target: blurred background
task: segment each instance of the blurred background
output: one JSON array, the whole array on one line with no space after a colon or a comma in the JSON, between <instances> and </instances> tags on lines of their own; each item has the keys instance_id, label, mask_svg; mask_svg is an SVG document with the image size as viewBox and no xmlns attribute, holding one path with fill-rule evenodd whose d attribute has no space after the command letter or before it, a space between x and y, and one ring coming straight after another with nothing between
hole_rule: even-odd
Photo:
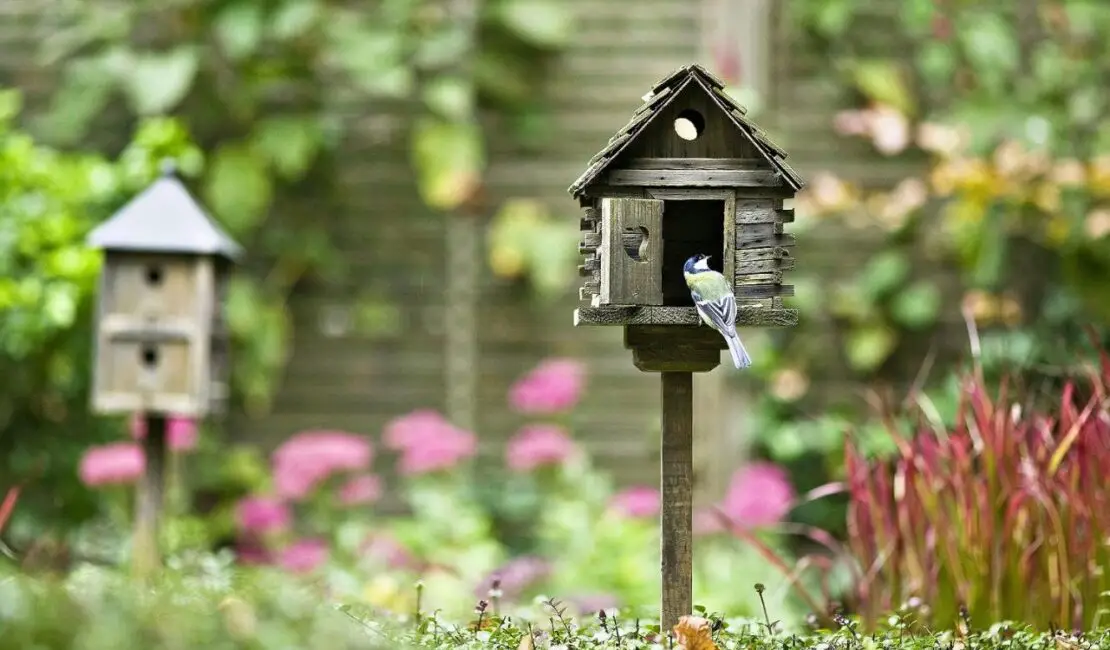
<instances>
[{"instance_id":1,"label":"blurred background","mask_svg":"<svg viewBox=\"0 0 1110 650\"><path fill-rule=\"evenodd\" d=\"M617 489L657 483L659 378L635 371L617 328L576 328L578 210L565 189L629 117L655 82L678 66L698 61L719 77L809 182L797 203L798 269L792 275L802 322L790 331L741 332L756 362L751 373L722 367L695 380L697 505L718 503L745 465L767 462L783 467L796 495L844 478L845 435L875 454L895 447L875 408L925 393L945 421L956 412L956 375L975 350L991 378L1006 373L1044 392L1091 348L1082 326L1108 321L1110 272L1110 6L1091 0L639 0L378 0L361 4L320 0L190 0L134 1L0 0L0 375L0 489L25 486L5 539L17 550L45 531L61 539L78 524L104 517L106 496L80 483L77 466L88 446L126 438L127 425L87 414L92 300L99 263L82 248L84 234L154 178L161 158L173 156L193 193L249 252L227 299L235 339L232 410L207 422L187 469L191 509L228 519L234 500L265 485L266 455L289 437L307 430L342 430L377 437L390 422L419 408L440 411L454 426L477 433L479 481L471 494L510 541L536 505L505 505L499 481L505 445L531 417L509 402L510 388L545 359L568 358L585 364L582 398L557 419ZM796 505L788 518L845 536L846 496L837 495ZM402 495L386 488L379 508L403 512ZM397 470L378 462L387 486ZM226 520L211 542L233 535Z\"/></svg>"}]
</instances>

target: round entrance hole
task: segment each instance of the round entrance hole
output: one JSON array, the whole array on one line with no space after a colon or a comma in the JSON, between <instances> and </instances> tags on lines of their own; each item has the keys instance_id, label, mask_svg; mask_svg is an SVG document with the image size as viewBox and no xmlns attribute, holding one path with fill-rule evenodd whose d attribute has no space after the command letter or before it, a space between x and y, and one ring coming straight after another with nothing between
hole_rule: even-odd
<instances>
[{"instance_id":1,"label":"round entrance hole","mask_svg":"<svg viewBox=\"0 0 1110 650\"><path fill-rule=\"evenodd\" d=\"M158 350L152 346L144 346L141 350L140 355L143 366L149 370L154 368L158 362Z\"/></svg>"},{"instance_id":2,"label":"round entrance hole","mask_svg":"<svg viewBox=\"0 0 1110 650\"><path fill-rule=\"evenodd\" d=\"M688 141L693 141L700 137L705 128L705 120L701 113L693 109L686 109L680 112L674 123L674 129L677 135L681 138Z\"/></svg>"}]
</instances>

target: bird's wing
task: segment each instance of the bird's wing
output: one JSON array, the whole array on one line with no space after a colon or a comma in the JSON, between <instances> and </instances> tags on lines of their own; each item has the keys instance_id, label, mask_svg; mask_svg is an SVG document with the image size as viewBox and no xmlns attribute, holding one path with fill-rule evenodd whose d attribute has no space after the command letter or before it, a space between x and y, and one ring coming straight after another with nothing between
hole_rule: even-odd
<instances>
[{"instance_id":1,"label":"bird's wing","mask_svg":"<svg viewBox=\"0 0 1110 650\"><path fill-rule=\"evenodd\" d=\"M715 300L705 300L695 291L691 291L696 308L701 315L712 323L715 328L727 335L735 335L735 323L737 312L735 297L731 294L726 294Z\"/></svg>"}]
</instances>

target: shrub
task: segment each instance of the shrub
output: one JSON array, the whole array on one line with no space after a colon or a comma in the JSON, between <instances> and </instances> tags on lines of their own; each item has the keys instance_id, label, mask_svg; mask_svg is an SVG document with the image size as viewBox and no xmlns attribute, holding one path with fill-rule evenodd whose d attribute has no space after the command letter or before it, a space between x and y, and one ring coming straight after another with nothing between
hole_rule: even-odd
<instances>
[{"instance_id":1,"label":"shrub","mask_svg":"<svg viewBox=\"0 0 1110 650\"><path fill-rule=\"evenodd\" d=\"M886 421L899 449L892 459L867 459L853 440L847 444L847 470L851 501L848 524L850 546L860 566L855 605L870 623L884 612L913 599L923 604L923 618L944 625L965 616L977 621L1017 620L1042 626L1057 625L1088 629L1104 613L1110 593L1110 450L1110 359L1103 353L1101 368L1082 381L1067 381L1053 408L1046 410L1028 408L1012 398L1005 382L993 398L979 373L971 373L960 380L960 398L953 424L942 423L925 399L914 437L907 436L892 417Z\"/></svg>"}]
</instances>

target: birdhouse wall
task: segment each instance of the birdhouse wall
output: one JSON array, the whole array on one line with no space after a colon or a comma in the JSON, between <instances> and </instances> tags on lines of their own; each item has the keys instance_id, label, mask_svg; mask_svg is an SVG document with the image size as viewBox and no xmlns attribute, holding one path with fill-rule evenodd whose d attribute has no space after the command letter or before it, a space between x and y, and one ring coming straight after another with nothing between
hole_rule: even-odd
<instances>
[{"instance_id":1,"label":"birdhouse wall","mask_svg":"<svg viewBox=\"0 0 1110 650\"><path fill-rule=\"evenodd\" d=\"M794 235L784 232L786 223L794 222L793 210L784 208L784 197L775 193L739 190L735 203L735 291L738 301L742 304L766 303L769 307L782 308L781 299L795 294L793 285L784 284L784 274L795 267L795 259L792 254L795 242Z\"/></svg>"},{"instance_id":2,"label":"birdhouse wall","mask_svg":"<svg viewBox=\"0 0 1110 650\"><path fill-rule=\"evenodd\" d=\"M106 256L100 290L96 338L95 370L92 400L94 410L103 413L156 412L201 416L207 412L210 373L215 282L214 264L212 258L197 256L161 256L110 252Z\"/></svg>"}]
</instances>

